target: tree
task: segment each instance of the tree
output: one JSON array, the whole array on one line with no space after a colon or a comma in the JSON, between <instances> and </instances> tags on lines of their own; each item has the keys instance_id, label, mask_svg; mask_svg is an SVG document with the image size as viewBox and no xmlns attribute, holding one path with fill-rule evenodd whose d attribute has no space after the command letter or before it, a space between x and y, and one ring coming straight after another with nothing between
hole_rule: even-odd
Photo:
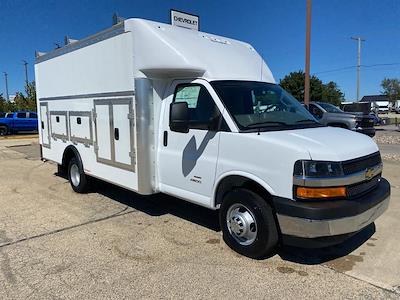
<instances>
[{"instance_id":1,"label":"tree","mask_svg":"<svg viewBox=\"0 0 400 300\"><path fill-rule=\"evenodd\" d=\"M6 100L3 96L4 95L0 94L0 112L6 112L15 111L16 109L15 104Z\"/></svg>"},{"instance_id":2,"label":"tree","mask_svg":"<svg viewBox=\"0 0 400 300\"><path fill-rule=\"evenodd\" d=\"M336 83L332 81L325 84L318 78L314 74L310 78L310 101L318 101L327 102L331 103L335 105L339 105L344 98L344 94L340 90ZM296 99L300 101L304 101L304 89L305 73L301 70L296 72L292 72L280 80L280 85L286 90L293 95Z\"/></svg>"},{"instance_id":3,"label":"tree","mask_svg":"<svg viewBox=\"0 0 400 300\"><path fill-rule=\"evenodd\" d=\"M381 88L382 86L383 90L381 93L387 96L388 96L389 100L393 101L398 100L400 100L400 80L398 79L394 79L384 78L381 83Z\"/></svg>"},{"instance_id":4,"label":"tree","mask_svg":"<svg viewBox=\"0 0 400 300\"><path fill-rule=\"evenodd\" d=\"M23 93L17 91L14 101L16 109L19 110L36 111L37 107L36 106L36 92L35 83L34 81L29 83L25 86L26 97Z\"/></svg>"}]
</instances>

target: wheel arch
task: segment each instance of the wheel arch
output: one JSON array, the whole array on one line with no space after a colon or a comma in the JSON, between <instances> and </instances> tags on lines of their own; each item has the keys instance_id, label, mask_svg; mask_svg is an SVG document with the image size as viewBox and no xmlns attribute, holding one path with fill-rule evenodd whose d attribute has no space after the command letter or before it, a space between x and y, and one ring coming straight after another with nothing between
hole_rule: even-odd
<instances>
[{"instance_id":1,"label":"wheel arch","mask_svg":"<svg viewBox=\"0 0 400 300\"><path fill-rule=\"evenodd\" d=\"M62 159L62 164L61 164L63 168L67 169L69 162L73 157L77 157L76 158L81 165L82 167L83 165L83 163L80 155L78 150L77 150L75 146L71 145L70 145L65 148Z\"/></svg>"},{"instance_id":2,"label":"wheel arch","mask_svg":"<svg viewBox=\"0 0 400 300\"><path fill-rule=\"evenodd\" d=\"M273 208L272 197L275 193L272 187L256 176L247 173L241 172L230 172L220 176L215 185L213 193L212 205L215 209L221 204L224 196L227 192L233 189L238 187L247 188L255 192L264 198Z\"/></svg>"}]
</instances>

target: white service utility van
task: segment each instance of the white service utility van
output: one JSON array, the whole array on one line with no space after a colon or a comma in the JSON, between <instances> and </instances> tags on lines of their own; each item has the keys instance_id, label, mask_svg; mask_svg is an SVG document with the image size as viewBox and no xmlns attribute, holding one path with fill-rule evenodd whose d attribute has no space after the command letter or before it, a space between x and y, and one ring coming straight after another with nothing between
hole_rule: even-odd
<instances>
[{"instance_id":1,"label":"white service utility van","mask_svg":"<svg viewBox=\"0 0 400 300\"><path fill-rule=\"evenodd\" d=\"M319 247L340 242L369 225L388 208L391 185L381 176L382 162L377 145L367 136L343 129L323 126L294 98L277 85L267 65L251 45L237 40L141 19L128 19L90 37L73 42L46 54L38 55L35 67L37 90L41 147L43 159L53 161L66 170L72 187L77 192L84 192L92 176L141 194L165 193L214 210L219 209L221 230L225 241L232 249L246 256L257 258L271 254L276 246L282 243Z\"/></svg>"}]
</instances>

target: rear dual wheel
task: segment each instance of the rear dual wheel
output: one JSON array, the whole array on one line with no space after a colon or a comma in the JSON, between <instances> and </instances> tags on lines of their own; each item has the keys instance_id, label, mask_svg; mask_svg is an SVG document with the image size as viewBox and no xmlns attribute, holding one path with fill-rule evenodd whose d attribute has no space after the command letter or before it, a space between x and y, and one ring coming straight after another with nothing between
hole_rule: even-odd
<instances>
[{"instance_id":1,"label":"rear dual wheel","mask_svg":"<svg viewBox=\"0 0 400 300\"><path fill-rule=\"evenodd\" d=\"M259 195L247 189L236 189L227 193L223 200L220 210L220 223L223 234L223 239L228 246L235 251L245 256L258 259L267 257L273 254L278 242L279 237L272 207Z\"/></svg>"}]
</instances>

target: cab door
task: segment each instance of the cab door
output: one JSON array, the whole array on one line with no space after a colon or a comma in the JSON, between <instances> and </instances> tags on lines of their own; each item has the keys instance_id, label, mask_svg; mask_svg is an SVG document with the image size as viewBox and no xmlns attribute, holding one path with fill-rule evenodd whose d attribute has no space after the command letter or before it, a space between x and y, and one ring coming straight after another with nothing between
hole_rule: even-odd
<instances>
[{"instance_id":1,"label":"cab door","mask_svg":"<svg viewBox=\"0 0 400 300\"><path fill-rule=\"evenodd\" d=\"M163 99L163 115L160 133L160 142L158 155L160 190L165 193L171 194L182 198L187 199L204 206L210 206L217 164L219 141L219 130L222 119L221 113L214 100L211 94L215 94L207 82L198 79L193 81L174 81L167 92L167 96ZM189 110L189 132L185 133L172 131L169 126L170 105L174 102L187 102Z\"/></svg>"}]
</instances>

